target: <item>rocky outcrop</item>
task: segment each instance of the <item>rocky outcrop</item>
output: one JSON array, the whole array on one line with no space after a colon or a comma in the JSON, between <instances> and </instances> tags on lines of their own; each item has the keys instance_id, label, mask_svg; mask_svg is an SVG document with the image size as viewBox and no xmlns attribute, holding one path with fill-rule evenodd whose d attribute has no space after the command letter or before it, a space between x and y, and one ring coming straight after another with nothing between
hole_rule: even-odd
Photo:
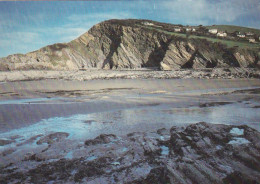
<instances>
[{"instance_id":1,"label":"rocky outcrop","mask_svg":"<svg viewBox=\"0 0 260 184\"><path fill-rule=\"evenodd\" d=\"M238 62L241 67L246 67L244 68L249 67L258 66L259 68L260 64L260 58L257 57L252 51L248 50L242 50L239 52L235 52L234 55L235 58Z\"/></svg>"},{"instance_id":2,"label":"rocky outcrop","mask_svg":"<svg viewBox=\"0 0 260 184\"><path fill-rule=\"evenodd\" d=\"M33 153L33 155L26 155L24 160L4 166L0 168L0 183L48 183L48 182L61 183L133 183L131 184L172 183L184 184L195 183L205 184L212 183L218 184L229 183L237 183L258 184L260 180L260 133L257 131L247 126L234 126L210 124L202 122L190 125L185 128L172 127L171 130L163 129L150 133L136 132L120 137L110 134L103 134L93 139L87 140L84 145L76 145L73 150L68 142L65 144L66 148L62 147L65 140L59 139L45 147ZM51 134L45 137L51 139L57 136L63 136L62 132L57 134ZM12 150L8 150L1 154L5 159L8 154L12 154ZM56 159L52 159L54 154Z\"/></svg>"},{"instance_id":3,"label":"rocky outcrop","mask_svg":"<svg viewBox=\"0 0 260 184\"><path fill-rule=\"evenodd\" d=\"M92 27L89 31L78 38L68 43L60 43L48 46L27 54L19 54L11 55L5 58L0 58L0 70L27 70L31 69L66 70L76 70L89 68L110 69L117 69L128 68L132 69L146 67L155 67L164 70L168 70L184 68L191 68L198 69L220 67L220 68L233 67L260 67L258 51L252 50L242 50L238 48L234 48L230 49L223 45L198 38L184 38L180 36L175 36L163 29L163 27L154 29L142 25L142 20L110 20L98 24Z\"/></svg>"}]
</instances>

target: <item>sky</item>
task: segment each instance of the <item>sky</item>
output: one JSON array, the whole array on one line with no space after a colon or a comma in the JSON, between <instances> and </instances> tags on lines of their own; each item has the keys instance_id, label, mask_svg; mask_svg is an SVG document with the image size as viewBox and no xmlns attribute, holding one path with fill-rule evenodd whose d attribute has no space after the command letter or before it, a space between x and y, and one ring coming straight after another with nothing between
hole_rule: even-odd
<instances>
[{"instance_id":1,"label":"sky","mask_svg":"<svg viewBox=\"0 0 260 184\"><path fill-rule=\"evenodd\" d=\"M0 0L0 57L4 57L11 54L18 53L25 53L36 50L44 46L57 43L69 42L84 33L94 25L102 21L110 19L125 19L129 18L144 19L149 19L162 22L187 25L207 25L220 24L237 25L256 28L260 29L260 0L144 0L90 1L32 1L28 2L24 1L12 1L4 2Z\"/></svg>"}]
</instances>

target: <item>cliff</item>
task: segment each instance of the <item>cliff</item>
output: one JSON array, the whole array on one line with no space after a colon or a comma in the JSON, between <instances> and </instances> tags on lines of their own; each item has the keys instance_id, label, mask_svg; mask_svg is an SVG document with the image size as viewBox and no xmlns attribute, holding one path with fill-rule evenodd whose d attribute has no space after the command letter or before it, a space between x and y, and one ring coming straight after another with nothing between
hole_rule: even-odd
<instances>
[{"instance_id":1,"label":"cliff","mask_svg":"<svg viewBox=\"0 0 260 184\"><path fill-rule=\"evenodd\" d=\"M98 24L94 26L87 32L76 39L68 43L60 43L44 47L36 51L25 54L15 54L4 58L0 58L0 70L27 70L31 69L66 70L76 70L89 68L110 69L117 69L128 68L133 69L145 67L153 67L165 70L191 68L195 69L239 67L248 68L260 68L259 48L227 47L225 44L195 37L185 37L169 32L167 28L172 25L150 21L154 26L148 26L143 24L143 20L109 20Z\"/></svg>"}]
</instances>

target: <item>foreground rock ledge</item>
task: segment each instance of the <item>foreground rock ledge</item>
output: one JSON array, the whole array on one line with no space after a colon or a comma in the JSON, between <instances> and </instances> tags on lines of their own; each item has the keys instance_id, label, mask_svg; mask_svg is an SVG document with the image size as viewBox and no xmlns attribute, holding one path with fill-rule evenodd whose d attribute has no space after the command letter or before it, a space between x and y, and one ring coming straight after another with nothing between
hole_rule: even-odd
<instances>
[{"instance_id":1,"label":"foreground rock ledge","mask_svg":"<svg viewBox=\"0 0 260 184\"><path fill-rule=\"evenodd\" d=\"M69 159L63 158L52 162L44 160L40 153L28 158L31 164L36 166L27 170L19 170L19 164L13 164L0 169L0 183L8 183L12 182L25 183L45 183L49 182L58 183L126 183L144 184L159 183L164 184L169 183L180 184L197 183L201 184L216 183L240 183L247 184L259 183L260 179L260 132L246 126L238 126L218 125L201 122L184 128L171 127L171 130L161 129L156 132L146 133L133 133L120 137L111 134L107 135L103 134L91 140L86 140L82 148L78 150L74 150L73 158ZM51 149L51 142L48 148Z\"/></svg>"},{"instance_id":2,"label":"foreground rock ledge","mask_svg":"<svg viewBox=\"0 0 260 184\"><path fill-rule=\"evenodd\" d=\"M251 68L229 68L225 69L221 68L215 68L213 69L205 69L197 70L189 69L166 71L161 71L144 69L136 70L104 70L90 69L83 71L56 71L40 70L18 71L14 71L0 72L0 82L25 81L39 80L50 79L75 80L83 81L97 79L146 79L150 78L159 79L179 79L184 78L213 79L223 79L246 78L253 78L260 79L260 70Z\"/></svg>"}]
</instances>

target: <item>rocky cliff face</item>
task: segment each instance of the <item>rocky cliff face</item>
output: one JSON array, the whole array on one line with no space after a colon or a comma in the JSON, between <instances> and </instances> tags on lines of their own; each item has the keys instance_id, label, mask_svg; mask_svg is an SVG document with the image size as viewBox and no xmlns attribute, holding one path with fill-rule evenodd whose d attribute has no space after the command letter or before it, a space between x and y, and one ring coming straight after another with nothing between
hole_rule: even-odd
<instances>
[{"instance_id":1,"label":"rocky cliff face","mask_svg":"<svg viewBox=\"0 0 260 184\"><path fill-rule=\"evenodd\" d=\"M258 55L259 51L247 50L242 50L238 48L227 48L223 45L200 39L190 39L174 36L165 31L156 29L152 29L142 25L142 20L109 20L93 26L89 31L78 38L68 43L62 44L61 43L47 46L38 50L24 55L20 54L11 55L5 58L0 58L0 70L17 70L40 69L63 70L75 70L89 68L112 69L130 68L132 69L144 67L156 67L164 70L168 70L184 68L193 68L195 69L221 67L260 67L260 59Z\"/></svg>"}]
</instances>

